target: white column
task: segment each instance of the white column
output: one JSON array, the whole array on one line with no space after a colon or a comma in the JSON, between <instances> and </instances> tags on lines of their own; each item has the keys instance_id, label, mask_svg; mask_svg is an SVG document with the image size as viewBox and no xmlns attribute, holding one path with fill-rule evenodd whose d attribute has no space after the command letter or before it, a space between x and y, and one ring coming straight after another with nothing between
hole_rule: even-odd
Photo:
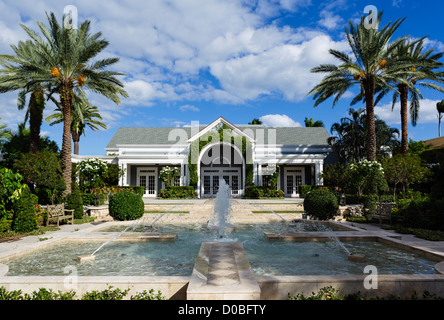
<instances>
[{"instance_id":1,"label":"white column","mask_svg":"<svg viewBox=\"0 0 444 320\"><path fill-rule=\"evenodd\" d=\"M184 169L184 165L182 162L180 165L180 185L183 186L185 185L185 178L184 173L185 175Z\"/></svg>"},{"instance_id":2,"label":"white column","mask_svg":"<svg viewBox=\"0 0 444 320\"><path fill-rule=\"evenodd\" d=\"M323 180L320 175L323 171L323 162L317 162L315 165L315 181L317 185L323 185Z\"/></svg>"}]
</instances>

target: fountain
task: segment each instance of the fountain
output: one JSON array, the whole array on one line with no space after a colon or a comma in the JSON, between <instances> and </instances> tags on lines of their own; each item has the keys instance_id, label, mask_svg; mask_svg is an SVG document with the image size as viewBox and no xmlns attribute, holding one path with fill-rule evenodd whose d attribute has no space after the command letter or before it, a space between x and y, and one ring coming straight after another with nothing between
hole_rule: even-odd
<instances>
[{"instance_id":1,"label":"fountain","mask_svg":"<svg viewBox=\"0 0 444 320\"><path fill-rule=\"evenodd\" d=\"M212 216L207 225L208 229L217 231L220 239L224 237L225 232L234 232L234 226L229 222L230 208L230 200L231 198L230 189L228 185L224 179L220 179L218 192L214 201L214 208Z\"/></svg>"},{"instance_id":2,"label":"fountain","mask_svg":"<svg viewBox=\"0 0 444 320\"><path fill-rule=\"evenodd\" d=\"M90 255L86 255L78 256L78 262L84 263L83 262L93 261L95 258L95 254L100 251L103 247L107 245L113 241L118 238L130 229L134 230L137 226L141 224L147 218L143 217L141 218L136 220L129 226L119 233L115 235L101 245ZM165 215L172 212L177 206L174 206L173 208L163 213L158 217L154 219L154 220L151 224L146 226L148 229L152 229L154 224L159 220ZM147 238L150 236L141 236L138 238ZM158 234L154 235L158 237Z\"/></svg>"}]
</instances>

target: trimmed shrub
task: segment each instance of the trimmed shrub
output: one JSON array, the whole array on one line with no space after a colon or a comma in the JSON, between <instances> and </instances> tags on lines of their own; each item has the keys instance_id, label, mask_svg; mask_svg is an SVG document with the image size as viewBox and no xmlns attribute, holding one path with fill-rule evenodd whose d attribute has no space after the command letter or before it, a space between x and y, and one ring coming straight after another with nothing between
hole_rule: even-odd
<instances>
[{"instance_id":1,"label":"trimmed shrub","mask_svg":"<svg viewBox=\"0 0 444 320\"><path fill-rule=\"evenodd\" d=\"M190 198L192 199L197 198L197 194L192 186L172 186L166 188L159 193L159 197L161 198L168 199L183 199Z\"/></svg>"},{"instance_id":2,"label":"trimmed shrub","mask_svg":"<svg viewBox=\"0 0 444 320\"><path fill-rule=\"evenodd\" d=\"M306 198L304 200L304 209L307 214L314 218L321 220L328 220L333 218L337 214L339 206L338 201L335 195L329 191L324 189L316 189L307 194Z\"/></svg>"},{"instance_id":3,"label":"trimmed shrub","mask_svg":"<svg viewBox=\"0 0 444 320\"><path fill-rule=\"evenodd\" d=\"M109 213L114 219L122 221L125 220L133 220L138 219L143 216L144 212L144 202L140 196L128 190L124 190L115 194L110 197L109 206Z\"/></svg>"},{"instance_id":4,"label":"trimmed shrub","mask_svg":"<svg viewBox=\"0 0 444 320\"><path fill-rule=\"evenodd\" d=\"M32 194L27 186L24 187L18 200L16 200L13 206L14 210L14 216L13 220L12 229L17 232L24 233L33 231L37 228L36 209L38 202L38 197Z\"/></svg>"},{"instance_id":5,"label":"trimmed shrub","mask_svg":"<svg viewBox=\"0 0 444 320\"><path fill-rule=\"evenodd\" d=\"M97 201L96 195L95 194L87 193L81 193L81 194L83 205L90 206L95 206Z\"/></svg>"},{"instance_id":6,"label":"trimmed shrub","mask_svg":"<svg viewBox=\"0 0 444 320\"><path fill-rule=\"evenodd\" d=\"M281 189L277 190L273 187L263 186L250 185L252 186L247 187L245 191L245 198L250 199L255 199L274 198L282 198L284 197L284 193Z\"/></svg>"},{"instance_id":7,"label":"trimmed shrub","mask_svg":"<svg viewBox=\"0 0 444 320\"><path fill-rule=\"evenodd\" d=\"M311 185L301 185L299 186L300 196L301 198L305 198L309 192L313 189L313 186Z\"/></svg>"},{"instance_id":8,"label":"trimmed shrub","mask_svg":"<svg viewBox=\"0 0 444 320\"><path fill-rule=\"evenodd\" d=\"M77 184L74 184L72 190L71 194L68 194L65 199L65 202L68 208L68 209L75 210L74 213L74 218L77 219L82 219L84 214L83 207L83 200L79 188Z\"/></svg>"}]
</instances>

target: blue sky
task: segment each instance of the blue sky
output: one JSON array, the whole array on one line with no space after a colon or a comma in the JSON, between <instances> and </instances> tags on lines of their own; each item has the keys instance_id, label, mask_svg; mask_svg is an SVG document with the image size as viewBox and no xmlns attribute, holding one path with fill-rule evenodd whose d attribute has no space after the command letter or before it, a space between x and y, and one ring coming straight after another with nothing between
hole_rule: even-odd
<instances>
[{"instance_id":1,"label":"blue sky","mask_svg":"<svg viewBox=\"0 0 444 320\"><path fill-rule=\"evenodd\" d=\"M74 0L67 2L56 0L22 0L16 1L2 0L0 4L0 53L11 53L9 45L25 39L26 35L19 26L20 22L38 31L35 21L46 22L45 11L55 13L61 18L65 6L74 5L77 9L80 23L86 19L91 20L93 32L101 31L110 44L101 57L118 57L122 60L113 69L129 75L122 79L130 96L118 106L103 98L90 93L90 101L98 107L109 129L95 133L89 130L80 140L80 154L85 155L103 155L107 144L120 126L185 126L196 120L205 125L222 116L234 124L245 124L258 117L268 126L302 126L305 117L323 121L329 131L332 124L347 115L350 102L357 88L347 93L335 107L328 101L314 109L312 97L307 97L307 92L322 79L322 75L310 73L310 69L322 63L337 63L327 51L332 48L347 52L348 46L345 40L344 26L350 20L356 23L367 5L374 5L380 11L384 11L382 25L401 17L406 19L396 33L394 38L409 35L413 38L428 36L427 47L440 52L444 51L444 42L441 24L444 5L442 1L415 1L409 0L363 1L340 0L332 1L300 0L201 0L151 1L133 0L120 1ZM438 137L436 102L444 98L439 92L421 89L424 97L417 126L409 125L409 136L416 141ZM0 115L2 122L13 128L24 119L24 113L17 110L16 103L17 93L0 94ZM391 111L391 99L387 98L377 106L375 113L392 126L399 128L399 108ZM62 125L49 127L45 121L41 131L61 146ZM51 113L55 106L48 102L45 112L45 117Z\"/></svg>"}]
</instances>

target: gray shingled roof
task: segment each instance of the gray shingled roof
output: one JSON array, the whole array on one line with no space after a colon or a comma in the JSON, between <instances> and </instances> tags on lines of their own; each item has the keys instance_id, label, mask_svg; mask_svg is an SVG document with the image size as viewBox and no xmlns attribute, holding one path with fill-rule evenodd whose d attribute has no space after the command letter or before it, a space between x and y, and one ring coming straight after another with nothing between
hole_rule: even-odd
<instances>
[{"instance_id":1,"label":"gray shingled roof","mask_svg":"<svg viewBox=\"0 0 444 320\"><path fill-rule=\"evenodd\" d=\"M270 129L276 130L276 144L297 145L327 145L327 140L330 136L325 128L287 127L269 127L245 125L236 125L240 130L252 129L255 133L256 138L256 130L260 129L264 130L264 137L265 143L268 143L268 137L267 135ZM178 143L175 141L168 141L168 136L171 130L178 129L177 127L120 127L117 131L107 146L107 148L115 148L119 145L152 145L161 144L165 145ZM179 129L185 130L189 138L191 137L191 127L183 127ZM201 125L201 129L205 127Z\"/></svg>"}]
</instances>

